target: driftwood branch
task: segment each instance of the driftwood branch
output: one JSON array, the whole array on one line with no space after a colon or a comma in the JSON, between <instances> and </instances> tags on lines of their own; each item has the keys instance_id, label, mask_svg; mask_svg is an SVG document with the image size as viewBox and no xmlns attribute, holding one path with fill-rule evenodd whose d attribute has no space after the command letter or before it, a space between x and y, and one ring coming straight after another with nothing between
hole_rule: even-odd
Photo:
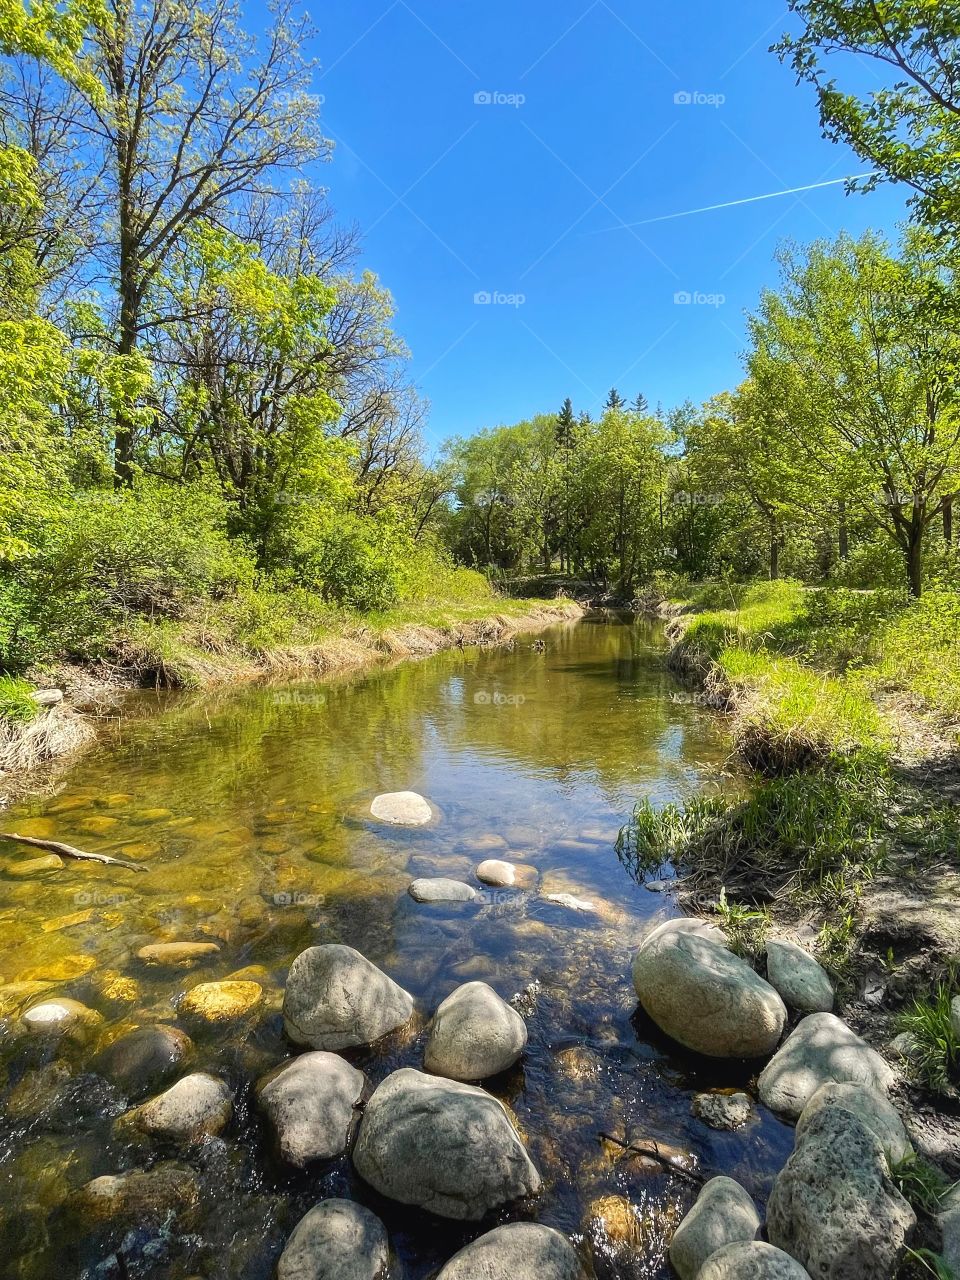
<instances>
[{"instance_id":1,"label":"driftwood branch","mask_svg":"<svg viewBox=\"0 0 960 1280\"><path fill-rule=\"evenodd\" d=\"M657 1143L653 1140L630 1143L605 1132L601 1132L599 1136L621 1148L624 1152L648 1158L658 1163L671 1173L698 1186L702 1186L708 1180L703 1176L683 1168L672 1159L661 1152Z\"/></svg>"},{"instance_id":2,"label":"driftwood branch","mask_svg":"<svg viewBox=\"0 0 960 1280\"><path fill-rule=\"evenodd\" d=\"M0 840L21 843L45 849L75 860L92 861L105 864L118 866L138 872L145 872L149 869L142 864L112 857L105 854L87 852L65 843L53 840L42 839L14 833L0 832Z\"/></svg>"}]
</instances>

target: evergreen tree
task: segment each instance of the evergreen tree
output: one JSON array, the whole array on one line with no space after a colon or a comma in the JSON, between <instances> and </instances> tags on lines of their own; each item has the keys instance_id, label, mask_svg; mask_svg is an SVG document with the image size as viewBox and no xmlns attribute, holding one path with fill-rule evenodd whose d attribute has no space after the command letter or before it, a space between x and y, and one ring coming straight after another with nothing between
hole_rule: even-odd
<instances>
[{"instance_id":1,"label":"evergreen tree","mask_svg":"<svg viewBox=\"0 0 960 1280\"><path fill-rule=\"evenodd\" d=\"M625 407L626 402L617 389L618 388L611 388L604 406L604 410L619 410Z\"/></svg>"}]
</instances>

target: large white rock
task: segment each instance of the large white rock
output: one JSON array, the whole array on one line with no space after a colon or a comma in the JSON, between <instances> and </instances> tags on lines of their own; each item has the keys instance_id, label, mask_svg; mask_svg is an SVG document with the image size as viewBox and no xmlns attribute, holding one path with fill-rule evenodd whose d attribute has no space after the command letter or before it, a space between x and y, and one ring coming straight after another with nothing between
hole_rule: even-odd
<instances>
[{"instance_id":1,"label":"large white rock","mask_svg":"<svg viewBox=\"0 0 960 1280\"><path fill-rule=\"evenodd\" d=\"M390 978L353 948L339 944L326 944L308 948L296 957L289 971L283 1003L283 1017L286 1034L294 1044L333 1051L372 1044L410 1020L414 1009L413 998Z\"/></svg>"},{"instance_id":2,"label":"large white rock","mask_svg":"<svg viewBox=\"0 0 960 1280\"><path fill-rule=\"evenodd\" d=\"M194 1072L182 1078L165 1091L121 1117L122 1126L133 1128L152 1136L182 1143L193 1143L204 1137L220 1134L232 1115L233 1098L231 1090L224 1080L204 1072Z\"/></svg>"},{"instance_id":3,"label":"large white rock","mask_svg":"<svg viewBox=\"0 0 960 1280\"><path fill-rule=\"evenodd\" d=\"M779 1041L788 1014L779 994L748 965L701 929L691 928L678 921L658 927L642 944L633 962L633 984L644 1010L662 1030L689 1049L713 1057L753 1058L772 1052Z\"/></svg>"},{"instance_id":4,"label":"large white rock","mask_svg":"<svg viewBox=\"0 0 960 1280\"><path fill-rule=\"evenodd\" d=\"M830 1082L820 1087L805 1106L797 1123L795 1138L799 1141L813 1117L826 1107L841 1107L854 1113L879 1140L891 1166L913 1154L913 1148L899 1113L883 1094L866 1085Z\"/></svg>"},{"instance_id":5,"label":"large white rock","mask_svg":"<svg viewBox=\"0 0 960 1280\"><path fill-rule=\"evenodd\" d=\"M815 1092L825 1083L850 1083L866 1085L886 1094L894 1082L893 1071L881 1056L872 1049L843 1022L833 1014L824 1012L809 1015L802 1020L761 1074L758 1083L760 1099L772 1110L797 1118Z\"/></svg>"},{"instance_id":6,"label":"large white rock","mask_svg":"<svg viewBox=\"0 0 960 1280\"><path fill-rule=\"evenodd\" d=\"M436 1280L581 1280L583 1271L579 1260L567 1238L554 1229L534 1223L512 1223L497 1228L478 1238L455 1255L440 1272Z\"/></svg>"},{"instance_id":7,"label":"large white rock","mask_svg":"<svg viewBox=\"0 0 960 1280\"><path fill-rule=\"evenodd\" d=\"M517 882L517 872L515 867L512 863L498 859L486 859L477 866L475 874L481 882L497 887L514 887Z\"/></svg>"},{"instance_id":8,"label":"large white rock","mask_svg":"<svg viewBox=\"0 0 960 1280\"><path fill-rule=\"evenodd\" d=\"M767 1233L770 1241L800 1261L819 1280L888 1280L897 1273L916 1220L913 1210L892 1183L881 1142L854 1113L839 1106L824 1106L809 1120L792 1155L776 1179L767 1207Z\"/></svg>"},{"instance_id":9,"label":"large white rock","mask_svg":"<svg viewBox=\"0 0 960 1280\"><path fill-rule=\"evenodd\" d=\"M527 1042L527 1029L523 1019L484 982L474 981L458 987L439 1006L430 1025L423 1063L429 1072L461 1081L481 1080L508 1069L519 1059Z\"/></svg>"},{"instance_id":10,"label":"large white rock","mask_svg":"<svg viewBox=\"0 0 960 1280\"><path fill-rule=\"evenodd\" d=\"M774 940L767 944L766 952L768 981L778 992L788 1006L803 1013L831 1012L834 1004L834 988L829 976L819 963L802 948L795 943L783 940Z\"/></svg>"},{"instance_id":11,"label":"large white rock","mask_svg":"<svg viewBox=\"0 0 960 1280\"><path fill-rule=\"evenodd\" d=\"M737 1243L726 1246L712 1255L698 1274L698 1280L810 1280L808 1272L794 1259L779 1249L764 1242L755 1241L747 1243Z\"/></svg>"},{"instance_id":12,"label":"large white rock","mask_svg":"<svg viewBox=\"0 0 960 1280\"><path fill-rule=\"evenodd\" d=\"M379 794L371 803L370 812L376 819L395 825L422 826L433 820L434 812L430 804L424 797L412 791Z\"/></svg>"},{"instance_id":13,"label":"large white rock","mask_svg":"<svg viewBox=\"0 0 960 1280\"><path fill-rule=\"evenodd\" d=\"M102 1019L98 1013L77 1001L63 996L31 1006L22 1014L22 1021L26 1029L33 1034L47 1035L51 1034L56 1035L77 1030L83 1027L92 1028L101 1023Z\"/></svg>"},{"instance_id":14,"label":"large white rock","mask_svg":"<svg viewBox=\"0 0 960 1280\"><path fill-rule=\"evenodd\" d=\"M278 1151L283 1159L300 1168L311 1161L334 1159L346 1150L356 1117L356 1113L365 1085L365 1076L339 1056L325 1051L303 1053L263 1079L257 1086L258 1105L268 1120Z\"/></svg>"},{"instance_id":15,"label":"large white rock","mask_svg":"<svg viewBox=\"0 0 960 1280\"><path fill-rule=\"evenodd\" d=\"M406 1068L387 1077L374 1092L365 1109L353 1155L354 1163L361 1176L383 1195L405 1204L414 1204L448 1218L478 1220L490 1210L508 1202L538 1192L541 1180L502 1104L481 1089Z\"/></svg>"},{"instance_id":16,"label":"large white rock","mask_svg":"<svg viewBox=\"0 0 960 1280\"><path fill-rule=\"evenodd\" d=\"M387 1233L382 1223L371 1211L356 1203L340 1199L331 1199L318 1203L299 1221L286 1244L277 1266L277 1280L386 1280L389 1266L389 1245Z\"/></svg>"},{"instance_id":17,"label":"large white rock","mask_svg":"<svg viewBox=\"0 0 960 1280\"><path fill-rule=\"evenodd\" d=\"M731 1178L719 1176L709 1180L703 1187L695 1203L677 1228L669 1247L670 1262L682 1280L695 1280L707 1259L726 1245L754 1240L761 1224L753 1200L745 1189Z\"/></svg>"}]
</instances>

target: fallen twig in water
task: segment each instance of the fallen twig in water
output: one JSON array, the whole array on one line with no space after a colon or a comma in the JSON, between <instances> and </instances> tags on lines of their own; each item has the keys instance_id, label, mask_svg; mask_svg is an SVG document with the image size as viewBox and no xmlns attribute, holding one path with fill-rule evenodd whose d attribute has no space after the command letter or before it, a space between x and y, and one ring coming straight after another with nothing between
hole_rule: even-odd
<instances>
[{"instance_id":1,"label":"fallen twig in water","mask_svg":"<svg viewBox=\"0 0 960 1280\"><path fill-rule=\"evenodd\" d=\"M91 861L123 867L138 872L145 872L150 869L142 864L116 858L103 854L87 852L62 842L12 833L0 832L0 840L21 843L45 849L75 860Z\"/></svg>"},{"instance_id":2,"label":"fallen twig in water","mask_svg":"<svg viewBox=\"0 0 960 1280\"><path fill-rule=\"evenodd\" d=\"M630 1153L649 1158L660 1164L668 1171L701 1187L707 1180L704 1176L685 1169L669 1157L660 1152L658 1145L655 1141L630 1143L601 1130L600 1137L622 1148L624 1152Z\"/></svg>"}]
</instances>

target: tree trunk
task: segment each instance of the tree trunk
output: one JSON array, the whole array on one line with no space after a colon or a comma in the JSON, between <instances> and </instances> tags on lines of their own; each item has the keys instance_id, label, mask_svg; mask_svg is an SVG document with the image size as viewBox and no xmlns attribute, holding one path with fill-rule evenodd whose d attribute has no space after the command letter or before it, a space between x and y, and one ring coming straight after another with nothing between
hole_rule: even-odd
<instances>
[{"instance_id":1,"label":"tree trunk","mask_svg":"<svg viewBox=\"0 0 960 1280\"><path fill-rule=\"evenodd\" d=\"M923 538L923 525L915 519L910 525L905 553L906 557L909 587L911 595L917 599L922 595L922 560Z\"/></svg>"},{"instance_id":2,"label":"tree trunk","mask_svg":"<svg viewBox=\"0 0 960 1280\"><path fill-rule=\"evenodd\" d=\"M769 561L769 575L771 581L779 579L779 563L780 541L775 528L771 532L770 540Z\"/></svg>"},{"instance_id":3,"label":"tree trunk","mask_svg":"<svg viewBox=\"0 0 960 1280\"><path fill-rule=\"evenodd\" d=\"M849 557L849 534L847 522L846 504L844 499L840 499L838 506L838 551L841 562L846 562Z\"/></svg>"},{"instance_id":4,"label":"tree trunk","mask_svg":"<svg viewBox=\"0 0 960 1280\"><path fill-rule=\"evenodd\" d=\"M948 546L952 546L953 542L953 494L948 494L943 497L942 516L942 523L944 540Z\"/></svg>"}]
</instances>

